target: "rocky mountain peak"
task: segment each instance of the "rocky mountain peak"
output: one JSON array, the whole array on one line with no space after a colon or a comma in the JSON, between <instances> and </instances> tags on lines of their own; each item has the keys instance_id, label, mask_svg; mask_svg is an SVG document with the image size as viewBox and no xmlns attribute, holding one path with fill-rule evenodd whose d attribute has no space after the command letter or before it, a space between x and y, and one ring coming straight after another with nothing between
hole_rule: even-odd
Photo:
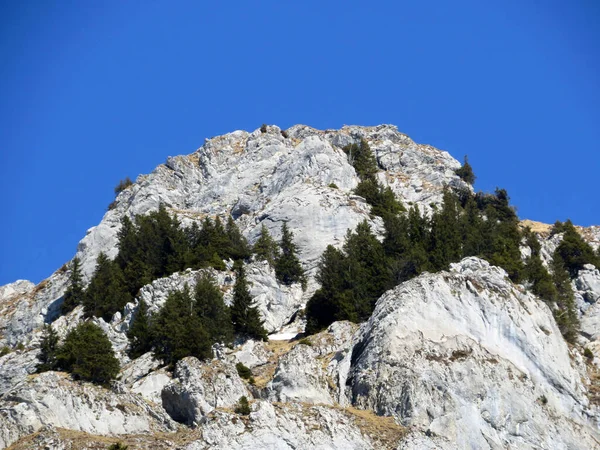
<instances>
[{"instance_id":1,"label":"rocky mountain peak","mask_svg":"<svg viewBox=\"0 0 600 450\"><path fill-rule=\"evenodd\" d=\"M157 317L173 292L193 291L202 278L211 277L226 306L233 305L235 285L243 277L231 259L214 266L183 266L142 286L124 307L108 317L85 317L83 305L62 313L61 306L74 269L69 262L37 286L22 279L0 288L0 340L6 346L0 357L0 447L27 448L99 448L113 438L135 448L229 449L374 448L422 449L503 448L600 449L600 368L600 270L586 263L570 282L580 328L576 340L567 344L561 333L558 307L534 294L530 281L515 283L513 274L479 257L457 258L436 272L425 270L381 290L370 306L372 314L359 324L339 319L310 336L305 336L307 302L320 287L316 277L321 256L328 245L341 249L349 231L365 220L375 234L371 242L383 241L384 223L367 200L354 192L361 180L345 147L367 141L377 163L375 181L406 207L415 205L431 223L443 202L445 188L474 192L455 172L462 165L445 151L416 143L392 125L344 126L338 130L319 130L299 124L285 130L267 124L251 132L240 130L208 139L192 154L168 157L166 162L122 189L98 225L89 229L76 248L84 286L91 280L100 252L113 259L118 255L118 235L123 218L148 215L163 206L185 226L210 218L231 219L250 243L255 243L263 227L277 240L284 222L292 233L299 260L307 275L307 285L283 282L269 262L248 257L243 263L247 289L270 337L265 342L238 335L230 346L217 342L212 349L213 359L201 360L189 355L168 366L153 352L135 355L129 352L133 322L144 303L150 317ZM94 323L108 339L121 368L116 380L105 387L85 382L63 372L52 371L36 374L43 326L48 323L60 341L84 321ZM530 228L539 249L519 233L515 214L517 261L539 253L540 266L551 267L552 257L566 235L538 222L522 221L521 229ZM600 243L600 226L575 229L596 250ZM390 263L385 270L405 270Z\"/></svg>"}]
</instances>

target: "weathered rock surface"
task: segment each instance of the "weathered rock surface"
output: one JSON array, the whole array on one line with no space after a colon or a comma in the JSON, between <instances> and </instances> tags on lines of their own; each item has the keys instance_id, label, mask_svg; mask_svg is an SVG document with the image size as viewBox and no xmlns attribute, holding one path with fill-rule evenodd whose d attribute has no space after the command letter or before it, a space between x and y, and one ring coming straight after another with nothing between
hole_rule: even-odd
<instances>
[{"instance_id":1,"label":"weathered rock surface","mask_svg":"<svg viewBox=\"0 0 600 450\"><path fill-rule=\"evenodd\" d=\"M175 431L176 425L162 409L152 407L139 396L122 393L118 394L106 389L89 384L80 384L72 381L64 374L56 372L48 372L32 377L1 397L2 407L0 411L0 447L4 448L24 436L32 433L47 425L95 434L111 435Z\"/></svg>"},{"instance_id":2,"label":"weathered rock surface","mask_svg":"<svg viewBox=\"0 0 600 450\"><path fill-rule=\"evenodd\" d=\"M252 405L252 412L247 419L227 413L217 412L201 427L203 440L186 445L185 450L202 450L211 448L236 449L275 449L279 450L306 449L394 449L404 433L402 428L379 418L365 419L342 410L323 406L308 406L296 403L275 405L264 401L258 401Z\"/></svg>"},{"instance_id":3,"label":"weathered rock surface","mask_svg":"<svg viewBox=\"0 0 600 450\"><path fill-rule=\"evenodd\" d=\"M348 395L354 405L398 418L404 424L445 439L449 448L547 448L593 448L599 439L594 425L586 419L588 402L578 374L571 364L568 349L546 305L509 282L504 271L476 258L468 258L452 266L450 271L432 275L426 274L403 284L385 294L379 301L372 317L363 327L360 338L352 353Z\"/></svg>"},{"instance_id":4,"label":"weathered rock surface","mask_svg":"<svg viewBox=\"0 0 600 450\"><path fill-rule=\"evenodd\" d=\"M162 403L164 408L171 416L176 421L190 425L198 424L201 419L216 408L221 407L233 407L242 396L251 397L244 383L239 376L235 367L223 361L215 360L208 362L202 362L195 358L189 357L177 362L173 381L164 387L162 391Z\"/></svg>"},{"instance_id":5,"label":"weathered rock surface","mask_svg":"<svg viewBox=\"0 0 600 450\"><path fill-rule=\"evenodd\" d=\"M37 358L38 350L32 350L28 351L16 351L0 357L0 396L22 381L30 374L34 373L39 362Z\"/></svg>"},{"instance_id":6,"label":"weathered rock surface","mask_svg":"<svg viewBox=\"0 0 600 450\"><path fill-rule=\"evenodd\" d=\"M345 389L345 377L339 378L341 366L343 376L347 371L349 366L339 363L343 361L349 362L348 356L353 336L357 326L349 322L335 322L325 331L301 341L279 360L273 379L267 385L265 395L270 401L287 402L299 402L315 404L332 404L340 402L340 393Z\"/></svg>"}]
</instances>

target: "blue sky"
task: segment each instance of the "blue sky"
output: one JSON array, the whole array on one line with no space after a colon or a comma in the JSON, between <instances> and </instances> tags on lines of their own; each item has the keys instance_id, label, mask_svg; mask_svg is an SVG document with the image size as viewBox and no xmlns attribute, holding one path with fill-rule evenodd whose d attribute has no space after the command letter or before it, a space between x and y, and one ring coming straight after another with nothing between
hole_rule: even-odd
<instances>
[{"instance_id":1,"label":"blue sky","mask_svg":"<svg viewBox=\"0 0 600 450\"><path fill-rule=\"evenodd\" d=\"M506 188L521 217L551 222L568 218L581 225L600 224L597 174L600 167L600 7L599 1L426 1L230 2L162 1L33 1L0 3L0 192L3 200L0 224L0 285L22 278L38 282L71 258L86 230L99 222L113 197L113 188L120 178L149 172L170 155L189 153L201 146L205 138L239 129L252 130L267 122L285 128L300 122L318 128L337 128L345 124L373 125L390 122L417 141L444 149L460 160L467 153L476 173L478 189Z\"/></svg>"}]
</instances>

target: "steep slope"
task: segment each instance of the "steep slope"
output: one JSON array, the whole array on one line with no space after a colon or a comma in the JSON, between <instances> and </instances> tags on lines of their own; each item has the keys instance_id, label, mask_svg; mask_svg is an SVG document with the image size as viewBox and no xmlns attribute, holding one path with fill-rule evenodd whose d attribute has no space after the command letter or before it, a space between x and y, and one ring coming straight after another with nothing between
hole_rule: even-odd
<instances>
[{"instance_id":1,"label":"steep slope","mask_svg":"<svg viewBox=\"0 0 600 450\"><path fill-rule=\"evenodd\" d=\"M252 132L238 131L210 139L192 155L173 157L122 191L99 225L90 229L77 248L85 280L89 280L100 252L115 258L121 218L155 211L162 203L184 223L217 216L232 216L245 236L253 243L264 224L277 239L283 222L293 231L303 266L309 273L308 288L281 285L268 263L257 261L245 263L249 288L270 333L283 329L268 342L245 341L230 349L216 344L211 362L189 357L179 361L172 373L148 353L132 361L127 354L127 334L138 300L143 299L152 314L158 311L172 291L195 285L198 275L207 271L215 278L227 304L231 303L235 274L228 260L224 271L187 269L142 286L135 301L107 320L92 318L108 337L122 365L119 379L108 389L77 381L60 372L34 374L42 324L50 322L60 337L84 320L82 306L58 318L70 271L67 264L37 286L22 280L0 288L0 342L13 351L0 357L0 447L30 448L34 446L100 448L121 439L136 448L230 448L287 449L313 448L492 449L515 448L578 449L600 448L600 373L596 360L600 359L600 271L587 265L573 282L582 328L581 343L591 348L598 358L585 360L582 345L567 346L547 305L522 286L510 282L505 271L475 257L467 258L436 274L425 273L390 290L380 297L367 323L334 322L325 331L301 340L283 339L303 327L301 308L317 287L314 276L320 255L328 244L340 246L347 231L366 219L376 231L382 231L382 219L370 215L370 206L352 191L360 182L342 147L365 139L375 153L379 167L378 180L406 204L417 204L425 212L441 202L444 185L471 190L454 172L461 165L446 152L415 143L391 125L319 131L299 124L285 131L273 126ZM562 237L536 225L546 264ZM251 400L251 413L246 416L232 411L242 394ZM600 244L600 228L578 229L595 248ZM235 367L238 362L250 368L256 380L242 379Z\"/></svg>"}]
</instances>

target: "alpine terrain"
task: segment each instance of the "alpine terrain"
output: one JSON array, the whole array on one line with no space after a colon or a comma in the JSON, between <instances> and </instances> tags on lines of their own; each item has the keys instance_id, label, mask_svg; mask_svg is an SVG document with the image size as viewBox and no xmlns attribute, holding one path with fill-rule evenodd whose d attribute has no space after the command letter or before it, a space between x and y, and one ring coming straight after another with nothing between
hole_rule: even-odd
<instances>
[{"instance_id":1,"label":"alpine terrain","mask_svg":"<svg viewBox=\"0 0 600 450\"><path fill-rule=\"evenodd\" d=\"M581 228L568 222L551 224L519 220L504 188L491 193L474 192L474 169L444 151L416 143L390 125L319 130L298 124L286 130L266 125L252 132L238 131L209 139L193 154L171 157L149 174L121 181L101 222L87 231L71 259L38 285L22 279L0 288L0 448L23 449L518 449L600 449L600 227Z\"/></svg>"}]
</instances>

